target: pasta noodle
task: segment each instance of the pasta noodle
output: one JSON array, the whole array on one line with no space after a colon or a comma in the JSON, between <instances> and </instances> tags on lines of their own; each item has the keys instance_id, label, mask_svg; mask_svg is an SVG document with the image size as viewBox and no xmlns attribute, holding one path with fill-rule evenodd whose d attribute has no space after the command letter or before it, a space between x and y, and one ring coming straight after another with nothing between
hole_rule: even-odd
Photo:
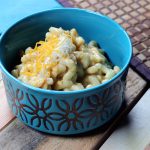
<instances>
[{"instance_id":1,"label":"pasta noodle","mask_svg":"<svg viewBox=\"0 0 150 150\"><path fill-rule=\"evenodd\" d=\"M59 90L69 91L80 90L101 84L109 80L121 70L118 66L113 66L107 59L103 50L99 48L99 47L96 41L90 41L89 43L85 43L85 40L78 33L76 29L64 30L61 28L50 27L49 32L47 32L45 37L45 41L40 41L36 43L34 48L30 47L26 49L24 54L21 58L21 64L17 65L11 72L13 76L17 78L21 81L27 84L37 87L46 89Z\"/></svg>"}]
</instances>

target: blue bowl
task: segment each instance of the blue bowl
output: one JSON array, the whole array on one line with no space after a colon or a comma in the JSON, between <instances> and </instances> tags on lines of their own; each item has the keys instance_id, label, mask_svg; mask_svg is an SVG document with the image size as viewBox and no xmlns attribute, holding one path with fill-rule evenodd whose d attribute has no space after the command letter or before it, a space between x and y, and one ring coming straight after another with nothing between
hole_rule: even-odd
<instances>
[{"instance_id":1,"label":"blue bowl","mask_svg":"<svg viewBox=\"0 0 150 150\"><path fill-rule=\"evenodd\" d=\"M122 27L121 27L115 22L109 18L98 13L80 9L73 9L69 8L67 9L55 9L35 14L24 19L18 22L7 30L3 35L0 42L0 64L6 91L7 99L14 115L24 123L29 126L37 130L49 133L65 135L70 134L76 134L86 132L101 126L110 120L118 111L124 99L125 82L129 64L132 53L132 48L130 40L127 34ZM21 82L11 75L10 72L20 59L20 50L24 49L29 46L33 46L35 42L43 39L50 26L59 27L66 29L76 28L79 32L79 34L85 38L87 42L90 40L96 40L106 52L113 64L117 65L122 68L120 72L110 80L97 86L91 88L78 91L68 91L70 92L47 90L33 87Z\"/></svg>"}]
</instances>

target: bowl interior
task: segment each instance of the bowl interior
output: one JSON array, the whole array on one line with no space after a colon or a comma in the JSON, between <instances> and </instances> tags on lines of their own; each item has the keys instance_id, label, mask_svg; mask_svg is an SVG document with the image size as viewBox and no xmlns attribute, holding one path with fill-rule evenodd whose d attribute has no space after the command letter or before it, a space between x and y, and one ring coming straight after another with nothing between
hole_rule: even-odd
<instances>
[{"instance_id":1,"label":"bowl interior","mask_svg":"<svg viewBox=\"0 0 150 150\"><path fill-rule=\"evenodd\" d=\"M34 46L36 42L45 38L45 34L51 26L57 27L61 27L67 29L76 28L81 36L83 36L87 42L91 40L96 40L104 50L105 50L113 64L120 66L122 68L127 65L130 59L131 55L131 47L129 39L124 30L120 26L110 19L104 16L99 14L93 13L78 9L57 9L55 10L48 11L36 14L26 18L22 20L17 23L6 32L2 38L0 45L0 58L1 62L8 71L12 70L12 66L13 68L19 62L20 58L20 52L26 48L30 46Z\"/></svg>"}]
</instances>

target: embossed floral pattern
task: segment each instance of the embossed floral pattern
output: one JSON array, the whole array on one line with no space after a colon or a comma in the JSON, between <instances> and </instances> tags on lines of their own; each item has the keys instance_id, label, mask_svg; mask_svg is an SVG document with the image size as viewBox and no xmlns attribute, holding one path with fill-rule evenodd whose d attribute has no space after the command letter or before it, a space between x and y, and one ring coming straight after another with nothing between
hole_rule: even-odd
<instances>
[{"instance_id":1,"label":"embossed floral pattern","mask_svg":"<svg viewBox=\"0 0 150 150\"><path fill-rule=\"evenodd\" d=\"M41 104L40 106L39 101L34 95L31 94L30 96L28 93L26 94L29 104L31 105L23 105L24 111L29 114L32 115L30 122L32 126L33 125L37 127L39 127L43 124L46 129L49 130L49 129L54 130L54 126L50 120L49 115L50 108L52 105L52 100L47 98L42 99Z\"/></svg>"},{"instance_id":2,"label":"embossed floral pattern","mask_svg":"<svg viewBox=\"0 0 150 150\"><path fill-rule=\"evenodd\" d=\"M50 115L51 119L53 120L60 121L59 125L58 126L58 130L60 131L63 127L64 124L64 129L62 130L68 131L71 127L71 126L76 130L85 128L84 127L83 123L80 119L85 117L82 114L82 110L80 113L80 108L82 107L83 103L83 99L76 99L76 101L75 99L73 103L70 107L69 103L64 100L56 100L56 105L61 112L62 113L56 112L52 112Z\"/></svg>"},{"instance_id":3,"label":"embossed floral pattern","mask_svg":"<svg viewBox=\"0 0 150 150\"><path fill-rule=\"evenodd\" d=\"M5 85L6 83L6 92L9 102L10 105L15 116L16 115L18 118L20 115L21 120L27 123L28 123L28 121L26 115L24 111L22 102L24 98L24 94L23 91L22 91L19 89L17 88L15 91L12 85L8 80L7 82L5 77L4 80Z\"/></svg>"},{"instance_id":4,"label":"embossed floral pattern","mask_svg":"<svg viewBox=\"0 0 150 150\"><path fill-rule=\"evenodd\" d=\"M94 95L88 97L87 100L90 107L91 108L87 111L90 111L91 113L89 116L88 122L87 123L87 127L94 126L100 121L104 121L106 120L112 115L116 108L116 105L120 104L119 100L120 96L118 96L119 92L119 89L121 92L121 83L119 82L117 82L114 87L112 91L111 92L111 88L106 89L103 93L102 95L98 94L94 94ZM113 90L113 94L112 92Z\"/></svg>"},{"instance_id":5,"label":"embossed floral pattern","mask_svg":"<svg viewBox=\"0 0 150 150\"><path fill-rule=\"evenodd\" d=\"M34 94L29 94L22 90L17 88L9 81L3 76L4 81L6 89L7 96L11 107L13 111L16 116L21 118L22 121L27 123L32 126L43 130L43 128L49 132L54 131L66 131L68 132L76 130L80 130L97 126L99 124L108 120L118 109L121 103L122 98L122 94L125 86L123 81L119 81L111 87L104 90L105 91L98 92L89 96L85 96L81 98L77 98L74 100L70 101L63 99L54 99L56 98L51 99L46 97L44 98L39 97Z\"/></svg>"}]
</instances>

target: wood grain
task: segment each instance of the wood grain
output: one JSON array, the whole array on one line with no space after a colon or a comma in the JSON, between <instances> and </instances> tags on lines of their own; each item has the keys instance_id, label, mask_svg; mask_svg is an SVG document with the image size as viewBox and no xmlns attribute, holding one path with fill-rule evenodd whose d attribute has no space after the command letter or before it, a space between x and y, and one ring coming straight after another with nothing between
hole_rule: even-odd
<instances>
[{"instance_id":1,"label":"wood grain","mask_svg":"<svg viewBox=\"0 0 150 150\"><path fill-rule=\"evenodd\" d=\"M124 118L126 119L121 120L117 128L112 134L101 147L100 150L144 150L145 146L150 143L150 121L149 122L150 114L150 108L149 110L150 102L150 89L146 91L146 93L142 97L140 100L130 112L127 117Z\"/></svg>"},{"instance_id":2,"label":"wood grain","mask_svg":"<svg viewBox=\"0 0 150 150\"><path fill-rule=\"evenodd\" d=\"M35 131L22 124L21 122L16 119L10 125L1 132L0 133L0 150L34 150L38 143L39 143L44 140L46 136L41 133Z\"/></svg>"},{"instance_id":3,"label":"wood grain","mask_svg":"<svg viewBox=\"0 0 150 150\"><path fill-rule=\"evenodd\" d=\"M46 150L48 149L53 150L58 150L56 149L63 150L75 150L79 149L82 150L88 150L95 149L96 147L101 145L102 143L110 134L115 125L118 123L119 119L123 117L125 113L131 109L127 109L132 106L133 108L133 102L134 104L138 101L138 97L141 92L146 86L146 82L132 70L130 68L128 75L127 81L126 100L126 106L111 123L106 126L106 128L100 128L91 132L90 133L78 136L70 137L66 137L49 135L45 134L35 131L28 127L24 125L19 121L16 119L6 128L0 133L0 150L3 148L3 150L11 150L15 148L17 150L31 150L29 149Z\"/></svg>"},{"instance_id":4,"label":"wood grain","mask_svg":"<svg viewBox=\"0 0 150 150\"><path fill-rule=\"evenodd\" d=\"M3 82L4 81L0 80L0 131L10 122L14 119L14 115L12 115L11 111L8 105L6 98L5 91L4 87Z\"/></svg>"},{"instance_id":5,"label":"wood grain","mask_svg":"<svg viewBox=\"0 0 150 150\"><path fill-rule=\"evenodd\" d=\"M2 75L0 70L0 82L2 79Z\"/></svg>"}]
</instances>

